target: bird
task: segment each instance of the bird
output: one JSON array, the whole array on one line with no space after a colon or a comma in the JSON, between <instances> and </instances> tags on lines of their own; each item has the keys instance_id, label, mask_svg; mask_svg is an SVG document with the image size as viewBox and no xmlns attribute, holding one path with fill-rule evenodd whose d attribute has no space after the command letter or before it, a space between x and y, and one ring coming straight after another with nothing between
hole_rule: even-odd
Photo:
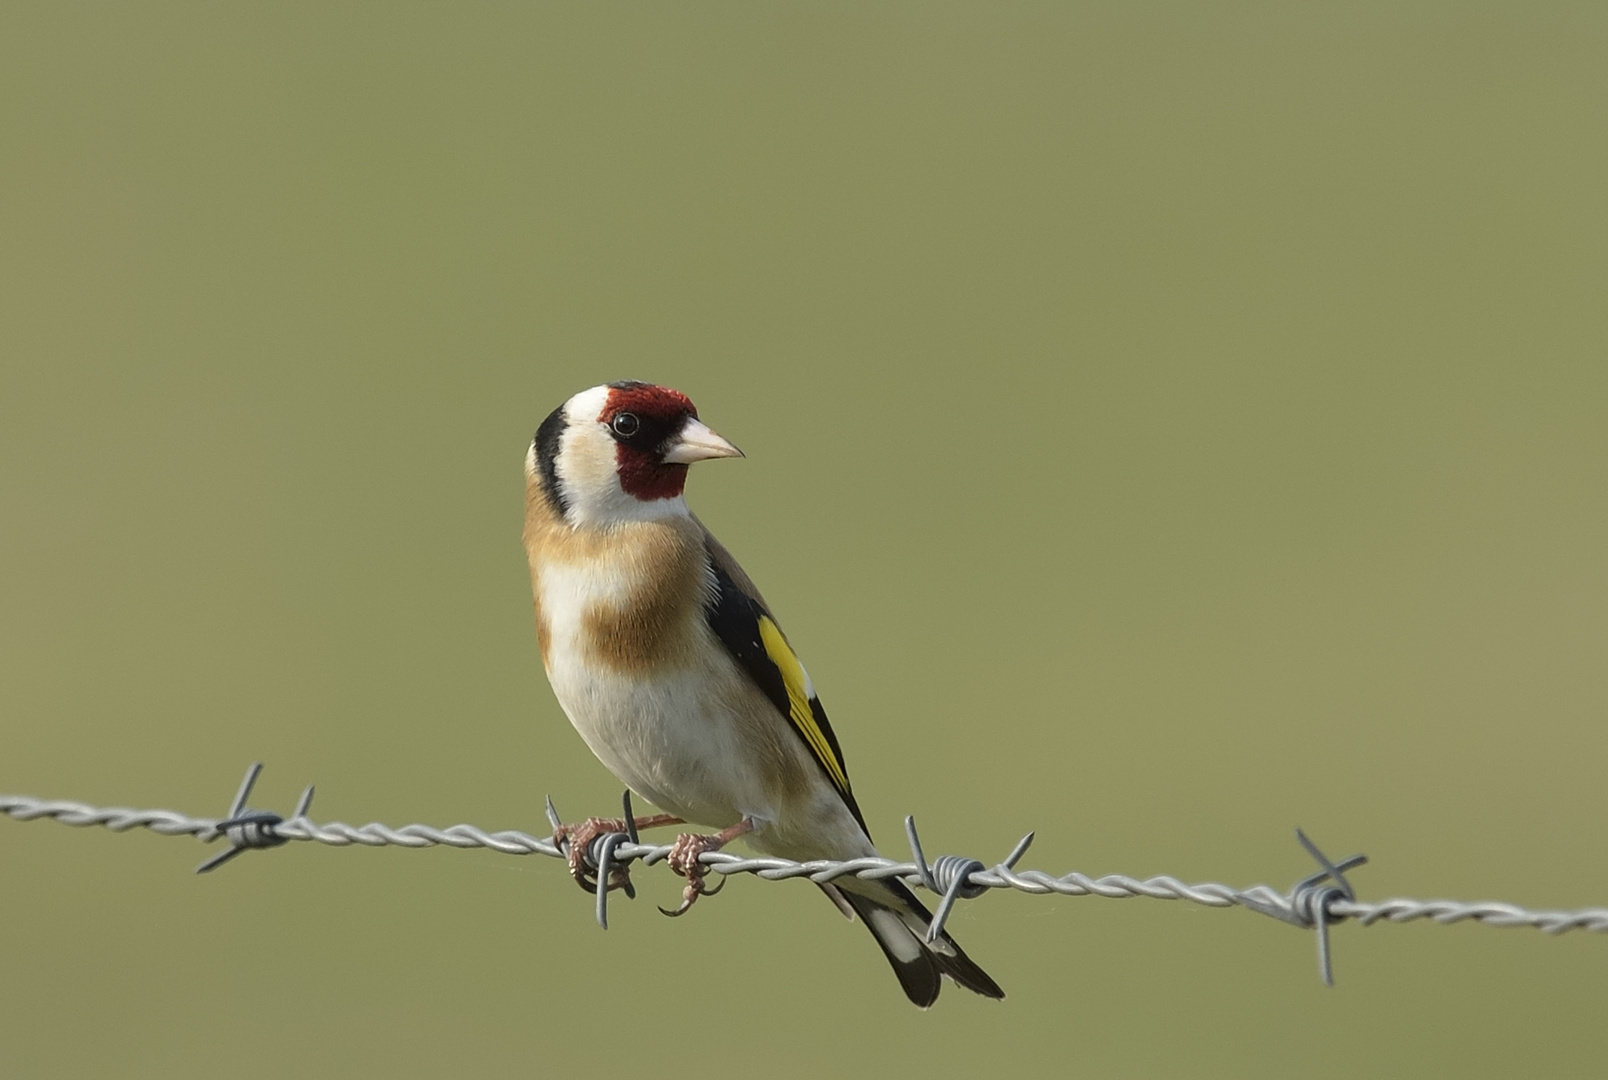
<instances>
[{"instance_id":1,"label":"bird","mask_svg":"<svg viewBox=\"0 0 1608 1080\"><path fill-rule=\"evenodd\" d=\"M716 830L678 834L667 862L687 881L677 916L709 892L698 856L740 837L758 851L795 861L842 860L878 855L849 780L842 749L809 676L751 578L688 507L683 491L691 464L745 455L704 423L687 395L661 385L625 379L576 392L541 422L527 451L524 539L530 566L538 645L547 678L562 710L599 761L630 790L664 812L635 820L639 827L685 824ZM925 1010L936 1002L944 977L987 998L1003 999L1003 990L944 932L927 941L931 914L902 881L846 876L820 886L843 914L867 925L911 1002ZM592 818L579 825L560 825L554 837L566 844L572 874L588 889L624 886L623 872L604 882L589 880L580 855L596 834L624 829L624 821Z\"/></svg>"}]
</instances>

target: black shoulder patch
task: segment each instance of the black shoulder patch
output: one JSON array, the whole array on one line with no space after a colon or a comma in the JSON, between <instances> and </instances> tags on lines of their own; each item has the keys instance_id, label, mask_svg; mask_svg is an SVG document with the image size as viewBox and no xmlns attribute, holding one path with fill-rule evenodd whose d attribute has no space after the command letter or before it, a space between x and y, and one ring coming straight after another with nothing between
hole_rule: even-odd
<instances>
[{"instance_id":1,"label":"black shoulder patch","mask_svg":"<svg viewBox=\"0 0 1608 1080\"><path fill-rule=\"evenodd\" d=\"M543 484L544 491L550 503L561 517L566 517L569 506L558 480L556 469L556 460L560 447L560 438L567 425L563 405L556 409L542 422L534 436L535 455L536 465Z\"/></svg>"},{"instance_id":2,"label":"black shoulder patch","mask_svg":"<svg viewBox=\"0 0 1608 1080\"><path fill-rule=\"evenodd\" d=\"M715 579L715 590L705 606L706 622L741 668L761 690L802 741L869 837L869 830L848 784L842 751L818 697L809 698L809 706L815 725L824 737L844 782L839 783L804 729L792 714L792 706L783 672L771 658L762 639L760 620L771 616L759 601L745 593L715 558L709 563Z\"/></svg>"}]
</instances>

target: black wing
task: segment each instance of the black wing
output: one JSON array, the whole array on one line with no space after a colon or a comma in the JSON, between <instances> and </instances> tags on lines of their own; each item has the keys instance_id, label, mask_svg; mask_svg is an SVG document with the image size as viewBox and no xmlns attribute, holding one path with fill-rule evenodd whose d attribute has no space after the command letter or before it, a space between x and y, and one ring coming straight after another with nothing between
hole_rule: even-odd
<instances>
[{"instance_id":1,"label":"black wing","mask_svg":"<svg viewBox=\"0 0 1608 1080\"><path fill-rule=\"evenodd\" d=\"M869 831L852 792L841 748L807 674L750 581L723 547L706 533L706 546L714 579L714 591L704 610L708 624L743 670L764 693L804 743L868 836Z\"/></svg>"}]
</instances>

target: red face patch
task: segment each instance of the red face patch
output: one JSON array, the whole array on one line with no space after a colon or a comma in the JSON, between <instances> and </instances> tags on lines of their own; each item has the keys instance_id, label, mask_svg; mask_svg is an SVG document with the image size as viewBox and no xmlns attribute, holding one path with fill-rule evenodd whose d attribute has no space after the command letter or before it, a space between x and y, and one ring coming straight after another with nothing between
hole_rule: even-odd
<instances>
[{"instance_id":1,"label":"red face patch","mask_svg":"<svg viewBox=\"0 0 1608 1080\"><path fill-rule=\"evenodd\" d=\"M665 463L646 453L629 449L621 444L617 451L617 471L622 489L643 502L680 496L683 492L688 468L685 464Z\"/></svg>"},{"instance_id":2,"label":"red face patch","mask_svg":"<svg viewBox=\"0 0 1608 1080\"><path fill-rule=\"evenodd\" d=\"M616 442L617 472L622 489L643 502L682 495L688 466L662 461L668 445L689 418L697 418L696 409L685 395L668 388L644 383L626 382L611 384L609 397L597 421L607 426Z\"/></svg>"},{"instance_id":3,"label":"red face patch","mask_svg":"<svg viewBox=\"0 0 1608 1080\"><path fill-rule=\"evenodd\" d=\"M690 399L680 392L666 387L637 382L611 384L609 395L598 421L608 424L619 412L632 412L643 418L653 418L665 421L678 420L683 417L697 418L697 411Z\"/></svg>"}]
</instances>

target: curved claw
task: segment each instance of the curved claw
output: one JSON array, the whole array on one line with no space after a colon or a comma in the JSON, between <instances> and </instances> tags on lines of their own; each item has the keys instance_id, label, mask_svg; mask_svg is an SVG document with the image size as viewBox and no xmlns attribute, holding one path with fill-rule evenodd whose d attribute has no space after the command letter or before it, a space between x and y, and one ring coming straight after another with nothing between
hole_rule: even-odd
<instances>
[{"instance_id":1,"label":"curved claw","mask_svg":"<svg viewBox=\"0 0 1608 1080\"><path fill-rule=\"evenodd\" d=\"M713 835L683 834L677 837L666 859L673 872L687 878L681 905L673 912L660 907L660 911L670 917L678 917L690 909L699 896L716 894L725 886L725 877L713 890L704 886L707 870L699 861L702 854L719 850L732 839L752 832L756 825L750 817L744 817L739 823Z\"/></svg>"},{"instance_id":2,"label":"curved claw","mask_svg":"<svg viewBox=\"0 0 1608 1080\"><path fill-rule=\"evenodd\" d=\"M661 906L657 908L663 915L673 918L679 917L689 911L699 896L703 894L700 882L690 882L684 888L680 905L674 911L666 909Z\"/></svg>"},{"instance_id":3,"label":"curved claw","mask_svg":"<svg viewBox=\"0 0 1608 1080\"><path fill-rule=\"evenodd\" d=\"M678 917L686 913L693 905L700 896L712 896L723 890L728 878L722 877L719 884L711 889L704 886L703 880L701 876L684 887L682 903L674 911L666 909L661 906L657 909L667 917Z\"/></svg>"}]
</instances>

